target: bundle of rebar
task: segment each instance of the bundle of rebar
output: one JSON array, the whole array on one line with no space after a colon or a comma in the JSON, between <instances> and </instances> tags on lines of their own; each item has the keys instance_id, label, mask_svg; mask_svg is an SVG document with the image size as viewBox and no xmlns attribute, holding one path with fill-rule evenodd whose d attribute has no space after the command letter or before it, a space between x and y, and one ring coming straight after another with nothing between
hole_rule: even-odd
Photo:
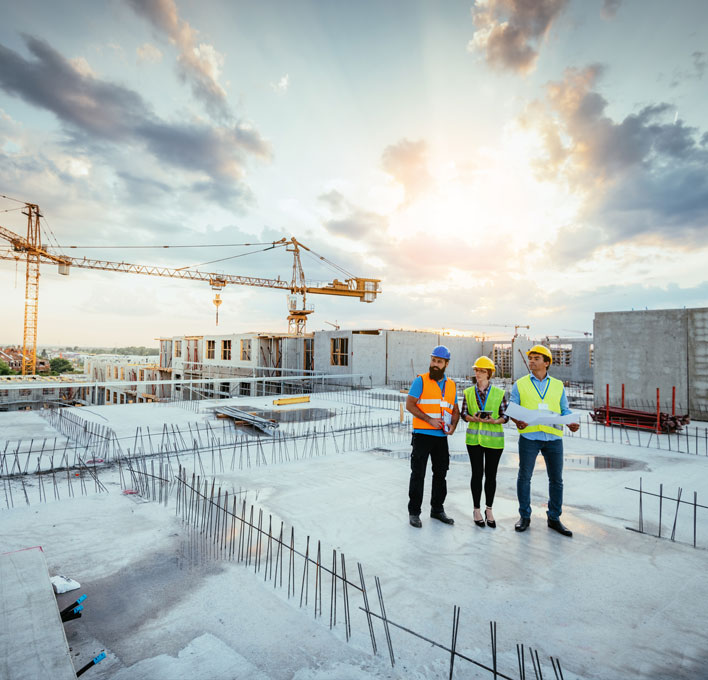
<instances>
[{"instance_id":1,"label":"bundle of rebar","mask_svg":"<svg viewBox=\"0 0 708 680\"><path fill-rule=\"evenodd\" d=\"M254 413L250 413L231 406L223 406L214 408L215 412L231 418L236 422L242 422L257 428L266 434L273 435L275 430L279 427L278 423L272 420L262 418Z\"/></svg>"},{"instance_id":2,"label":"bundle of rebar","mask_svg":"<svg viewBox=\"0 0 708 680\"><path fill-rule=\"evenodd\" d=\"M681 415L658 411L650 412L611 406L601 406L595 408L590 414L593 421L608 425L617 425L630 428L651 430L661 433L673 433L680 432L684 426L690 423L689 415Z\"/></svg>"}]
</instances>

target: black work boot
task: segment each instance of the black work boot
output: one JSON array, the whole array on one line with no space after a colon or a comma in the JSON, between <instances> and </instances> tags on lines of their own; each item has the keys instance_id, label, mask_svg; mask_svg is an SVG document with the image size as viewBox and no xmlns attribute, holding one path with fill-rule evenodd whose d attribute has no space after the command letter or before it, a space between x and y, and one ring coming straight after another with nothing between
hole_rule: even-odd
<instances>
[{"instance_id":1,"label":"black work boot","mask_svg":"<svg viewBox=\"0 0 708 680\"><path fill-rule=\"evenodd\" d=\"M565 536L572 537L573 534L572 531L563 525L560 520L548 518L547 524L549 528L550 528Z\"/></svg>"},{"instance_id":2,"label":"black work boot","mask_svg":"<svg viewBox=\"0 0 708 680\"><path fill-rule=\"evenodd\" d=\"M431 512L430 517L438 520L446 524L453 525L455 520L451 518L443 511L437 512Z\"/></svg>"},{"instance_id":3,"label":"black work boot","mask_svg":"<svg viewBox=\"0 0 708 680\"><path fill-rule=\"evenodd\" d=\"M417 528L421 528L422 527L422 523L420 519L419 515L409 515L409 521L410 525Z\"/></svg>"},{"instance_id":4,"label":"black work boot","mask_svg":"<svg viewBox=\"0 0 708 680\"><path fill-rule=\"evenodd\" d=\"M516 522L515 527L515 531L519 532L523 532L529 527L530 523L530 518L520 517L520 519Z\"/></svg>"}]
</instances>

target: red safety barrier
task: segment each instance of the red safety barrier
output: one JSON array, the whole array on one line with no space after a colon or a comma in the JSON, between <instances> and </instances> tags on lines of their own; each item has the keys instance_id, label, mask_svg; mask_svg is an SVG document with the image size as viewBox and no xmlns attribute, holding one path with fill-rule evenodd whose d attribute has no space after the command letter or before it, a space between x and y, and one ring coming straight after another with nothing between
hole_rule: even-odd
<instances>
[{"instance_id":1,"label":"red safety barrier","mask_svg":"<svg viewBox=\"0 0 708 680\"><path fill-rule=\"evenodd\" d=\"M606 384L606 413L605 426L609 426L610 422L609 413L609 384Z\"/></svg>"}]
</instances>

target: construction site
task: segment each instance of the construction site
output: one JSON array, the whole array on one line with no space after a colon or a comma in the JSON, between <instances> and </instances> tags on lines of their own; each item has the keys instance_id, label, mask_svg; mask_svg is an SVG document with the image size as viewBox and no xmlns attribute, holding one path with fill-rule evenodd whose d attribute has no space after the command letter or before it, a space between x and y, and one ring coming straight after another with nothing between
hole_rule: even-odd
<instances>
[{"instance_id":1,"label":"construction site","mask_svg":"<svg viewBox=\"0 0 708 680\"><path fill-rule=\"evenodd\" d=\"M277 242L293 254L293 278L272 280L66 257L43 245L38 206L26 204L27 234L0 229L10 246L0 258L24 264L26 276L24 338L12 354L20 374L0 376L0 677L70 678L89 670L94 678L295 678L299 680L394 678L612 679L701 677L706 663L705 602L708 586L703 575L708 538L708 424L708 309L596 313L593 331L567 337L536 335L527 324L469 334L374 328L307 331L308 295L351 296L369 304L385 293L377 279L351 277L310 285L299 260L304 246L294 238ZM524 536L514 532L518 433L511 421L504 426L506 445L499 472L495 532L474 528L464 428L451 435L446 511L457 520L453 528L423 518L422 532L407 525L406 498L412 420L404 405L413 379L428 368L432 347L445 344L452 356L446 370L460 392L473 384L475 358L487 355L497 367L493 382L508 394L514 381L529 373L526 353L540 342L552 352L551 375L563 381L571 410L580 414L580 428L564 437L565 519L576 533L571 542L537 525ZM287 332L226 332L194 328L189 335L156 338L159 357L85 356L83 372L51 377L38 370L39 268L51 263L64 272L84 268L197 280L220 292L228 285L267 286L288 293ZM532 502L538 513L545 511L545 466L538 464ZM49 576L71 582L70 590L53 592Z\"/></svg>"}]
</instances>

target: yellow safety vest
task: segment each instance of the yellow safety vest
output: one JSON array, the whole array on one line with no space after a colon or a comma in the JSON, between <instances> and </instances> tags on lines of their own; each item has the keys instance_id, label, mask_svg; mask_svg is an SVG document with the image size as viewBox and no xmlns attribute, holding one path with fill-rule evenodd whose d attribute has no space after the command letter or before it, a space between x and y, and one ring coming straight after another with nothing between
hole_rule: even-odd
<instances>
[{"instance_id":1,"label":"yellow safety vest","mask_svg":"<svg viewBox=\"0 0 708 680\"><path fill-rule=\"evenodd\" d=\"M516 384L519 394L521 406L529 409L536 410L541 403L547 404L549 410L559 414L561 413L560 401L563 393L564 387L562 381L553 377L547 376L548 380L544 394L541 394L531 379L531 375L527 375L519 379ZM549 425L534 425L518 431L522 434L536 432L545 432L559 437L563 437L563 430L562 425L560 428Z\"/></svg>"},{"instance_id":2,"label":"yellow safety vest","mask_svg":"<svg viewBox=\"0 0 708 680\"><path fill-rule=\"evenodd\" d=\"M466 444L483 446L488 448L499 449L504 449L504 439L503 424L469 422L466 435ZM498 387L490 385L487 394L484 409L478 408L477 400L474 386L467 388L464 392L469 415L473 415L479 410L485 410L490 411L494 420L499 418L499 411L504 395L504 391Z\"/></svg>"}]
</instances>

